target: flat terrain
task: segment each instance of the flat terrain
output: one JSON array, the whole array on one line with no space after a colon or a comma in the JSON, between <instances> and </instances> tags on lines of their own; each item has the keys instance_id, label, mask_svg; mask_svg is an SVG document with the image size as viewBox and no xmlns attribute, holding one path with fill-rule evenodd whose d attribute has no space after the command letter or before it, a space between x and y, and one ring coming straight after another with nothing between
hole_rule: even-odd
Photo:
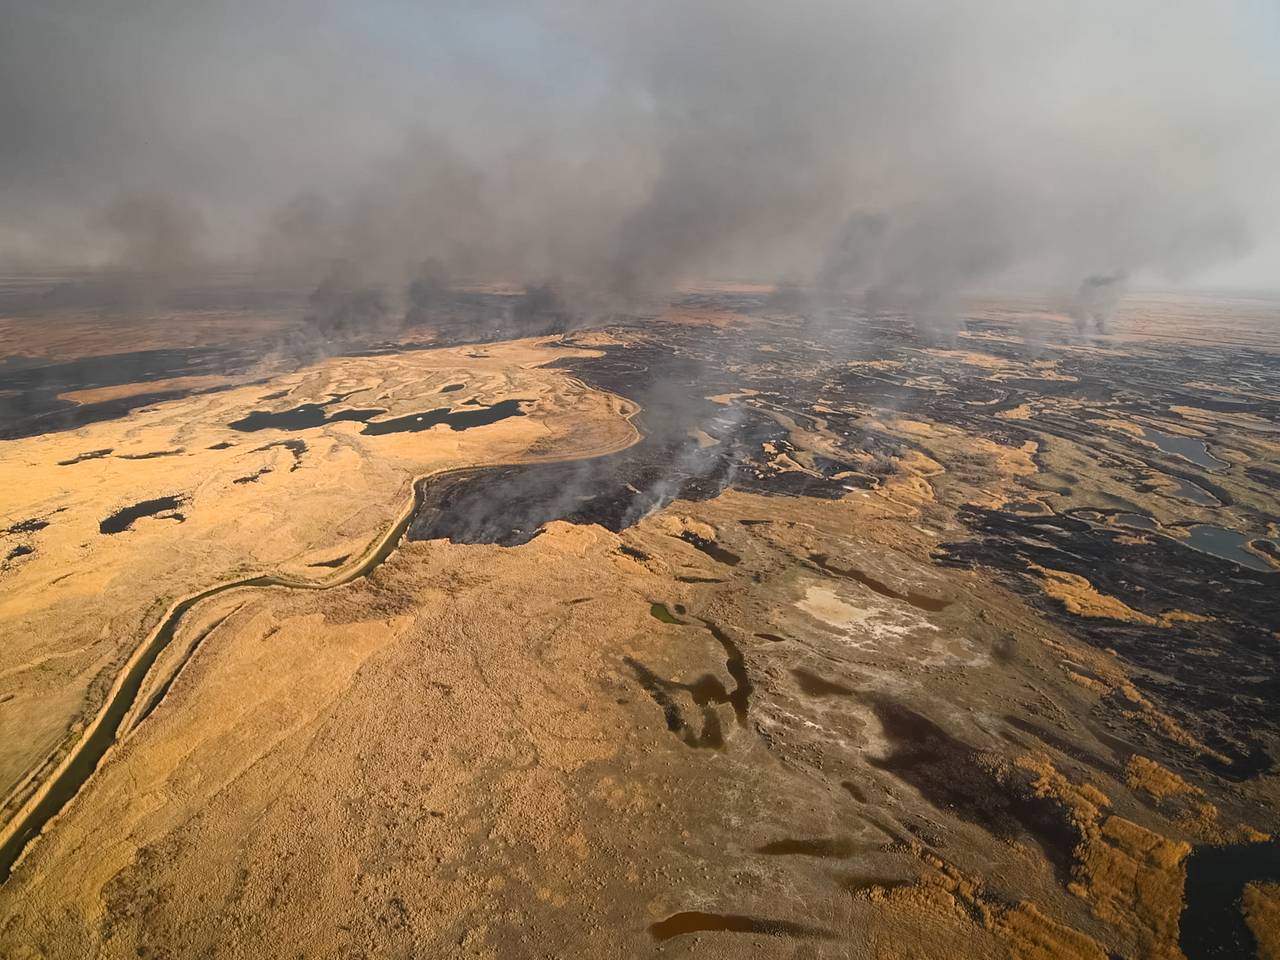
<instances>
[{"instance_id":1,"label":"flat terrain","mask_svg":"<svg viewBox=\"0 0 1280 960\"><path fill-rule=\"evenodd\" d=\"M1276 641L1280 641L1280 317L1269 304L1211 301L1126 305L1109 333L1085 335L1041 305L977 303L957 337L929 341L896 317L795 316L745 287L693 291L662 315L532 339L332 358L70 428L0 442L4 566L0 576L0 738L10 834L17 836L54 785L67 791L0 889L0 952L18 957L232 956L1189 957L1275 955L1280 876ZM147 645L169 631L93 771L66 779Z\"/></svg>"}]
</instances>

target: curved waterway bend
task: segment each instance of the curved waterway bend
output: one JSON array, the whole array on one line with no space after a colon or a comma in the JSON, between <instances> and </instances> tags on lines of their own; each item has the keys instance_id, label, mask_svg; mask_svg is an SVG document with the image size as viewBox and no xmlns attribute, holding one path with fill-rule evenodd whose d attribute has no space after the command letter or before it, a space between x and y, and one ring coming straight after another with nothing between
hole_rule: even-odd
<instances>
[{"instance_id":1,"label":"curved waterway bend","mask_svg":"<svg viewBox=\"0 0 1280 960\"><path fill-rule=\"evenodd\" d=\"M184 616L200 602L235 589L280 587L304 590L329 590L368 576L396 550L424 501L428 486L455 474L475 469L463 466L434 473L415 479L411 501L382 539L354 567L331 579L315 582L265 575L221 584L177 602L130 661L88 731L7 826L0 840L0 884L6 881L22 853L84 785L118 737L122 726L134 707L145 680L161 652L170 644ZM568 460L586 459L621 451L641 440L639 431L634 431L625 444L604 450L593 450ZM147 705L135 723L148 716L160 700L159 696ZM640 407L629 400L626 419L631 422ZM493 464L499 468L518 464Z\"/></svg>"},{"instance_id":2,"label":"curved waterway bend","mask_svg":"<svg viewBox=\"0 0 1280 960\"><path fill-rule=\"evenodd\" d=\"M435 474L415 481L412 503L379 544L354 568L333 579L320 582L307 582L271 575L258 576L222 584L181 600L172 607L141 649L131 660L92 727L18 816L0 844L0 884L7 880L12 868L29 843L37 837L45 826L78 792L116 740L122 726L137 700L147 676L160 654L171 642L184 616L199 603L217 595L241 588L287 587L292 589L325 590L347 584L368 575L394 551L421 503L426 482L442 475ZM147 713L156 706L154 702L147 705Z\"/></svg>"}]
</instances>

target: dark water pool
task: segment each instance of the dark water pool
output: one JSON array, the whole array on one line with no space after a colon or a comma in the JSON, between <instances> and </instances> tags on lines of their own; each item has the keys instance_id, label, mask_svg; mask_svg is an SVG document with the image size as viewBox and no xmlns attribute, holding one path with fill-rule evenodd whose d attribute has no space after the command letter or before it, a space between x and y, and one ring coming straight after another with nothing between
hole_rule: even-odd
<instances>
[{"instance_id":1,"label":"dark water pool","mask_svg":"<svg viewBox=\"0 0 1280 960\"><path fill-rule=\"evenodd\" d=\"M1255 956L1258 945L1241 912L1242 887L1251 882L1280 880L1280 841L1264 843L1198 847L1187 860L1186 904L1181 915L1179 944L1188 960L1204 960Z\"/></svg>"},{"instance_id":2,"label":"dark water pool","mask_svg":"<svg viewBox=\"0 0 1280 960\"><path fill-rule=\"evenodd\" d=\"M330 413L327 409L329 404L306 403L288 410L277 412L262 410L251 411L248 415L229 424L232 429L244 432L254 432L265 429L290 430L310 429L337 422L365 422L386 411L378 408L337 410Z\"/></svg>"},{"instance_id":3,"label":"dark water pool","mask_svg":"<svg viewBox=\"0 0 1280 960\"><path fill-rule=\"evenodd\" d=\"M1219 500L1196 483L1180 477L1173 477L1176 487L1177 495L1199 505L1215 507L1222 505Z\"/></svg>"},{"instance_id":4,"label":"dark water pool","mask_svg":"<svg viewBox=\"0 0 1280 960\"><path fill-rule=\"evenodd\" d=\"M1114 518L1117 523L1124 526L1153 532L1158 531L1159 525L1152 519L1146 515L1127 512L1116 513Z\"/></svg>"},{"instance_id":5,"label":"dark water pool","mask_svg":"<svg viewBox=\"0 0 1280 960\"><path fill-rule=\"evenodd\" d=\"M459 410L443 407L384 420L374 419L387 411L381 408L330 409L341 396L322 403L306 403L284 411L255 410L228 425L233 429L244 432L254 432L266 429L285 430L299 430L312 429L338 422L357 422L366 424L361 433L374 436L396 433L421 432L443 423L458 431L495 422L511 417L525 415L520 405L526 401L515 399L504 400L489 406L480 405L472 409Z\"/></svg>"},{"instance_id":6,"label":"dark water pool","mask_svg":"<svg viewBox=\"0 0 1280 960\"><path fill-rule=\"evenodd\" d=\"M116 511L100 522L100 534L116 534L129 529L137 519L157 515L176 510L186 499L180 495L176 495L145 500ZM183 517L175 514L172 518L180 521Z\"/></svg>"},{"instance_id":7,"label":"dark water pool","mask_svg":"<svg viewBox=\"0 0 1280 960\"><path fill-rule=\"evenodd\" d=\"M1249 569L1269 573L1273 568L1265 561L1246 548L1251 538L1231 530L1216 526L1202 524L1189 527L1189 538L1183 543L1194 549L1236 563Z\"/></svg>"},{"instance_id":8,"label":"dark water pool","mask_svg":"<svg viewBox=\"0 0 1280 960\"><path fill-rule=\"evenodd\" d=\"M1148 427L1143 427L1144 438L1153 443L1164 452L1176 455L1209 470L1221 470L1230 464L1210 454L1206 442L1195 438L1176 435Z\"/></svg>"},{"instance_id":9,"label":"dark water pool","mask_svg":"<svg viewBox=\"0 0 1280 960\"><path fill-rule=\"evenodd\" d=\"M368 422L361 432L367 435L381 435L410 432L421 432L442 424L449 426L454 432L489 424L512 417L525 416L521 404L529 401L517 399L507 399L492 405L463 410L455 410L445 407L385 420L375 420Z\"/></svg>"}]
</instances>

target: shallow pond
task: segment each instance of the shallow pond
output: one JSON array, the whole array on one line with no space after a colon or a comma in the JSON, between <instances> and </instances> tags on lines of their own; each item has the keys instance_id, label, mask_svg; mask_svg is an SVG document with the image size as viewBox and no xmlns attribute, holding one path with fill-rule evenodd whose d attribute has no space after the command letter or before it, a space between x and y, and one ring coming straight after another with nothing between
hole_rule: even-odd
<instances>
[{"instance_id":1,"label":"shallow pond","mask_svg":"<svg viewBox=\"0 0 1280 960\"><path fill-rule=\"evenodd\" d=\"M184 501L183 496L168 496L147 500L122 508L101 521L99 527L102 534L116 534L129 529L136 520L176 510ZM179 521L183 519L180 515L172 514L172 518Z\"/></svg>"},{"instance_id":2,"label":"shallow pond","mask_svg":"<svg viewBox=\"0 0 1280 960\"><path fill-rule=\"evenodd\" d=\"M1144 438L1153 443L1164 452L1176 455L1209 470L1221 470L1230 464L1210 454L1206 442L1195 438L1176 435L1148 427L1143 427Z\"/></svg>"},{"instance_id":3,"label":"shallow pond","mask_svg":"<svg viewBox=\"0 0 1280 960\"><path fill-rule=\"evenodd\" d=\"M1114 515L1115 522L1124 526L1153 532L1159 530L1159 525L1149 517L1141 514L1124 512Z\"/></svg>"},{"instance_id":4,"label":"shallow pond","mask_svg":"<svg viewBox=\"0 0 1280 960\"><path fill-rule=\"evenodd\" d=\"M1221 505L1221 501L1197 484L1179 477L1171 477L1176 485L1176 494L1198 505L1216 507Z\"/></svg>"},{"instance_id":5,"label":"shallow pond","mask_svg":"<svg viewBox=\"0 0 1280 960\"><path fill-rule=\"evenodd\" d=\"M332 423L346 421L365 422L386 411L379 409L357 409L339 410L329 414L326 408L329 404L306 403L285 411L275 412L263 410L253 410L245 417L228 424L233 429L244 432L254 432L265 429L289 430L310 429Z\"/></svg>"},{"instance_id":6,"label":"shallow pond","mask_svg":"<svg viewBox=\"0 0 1280 960\"><path fill-rule=\"evenodd\" d=\"M1184 542L1189 547L1214 556L1231 561L1252 570L1263 572L1269 572L1273 569L1267 562L1246 548L1250 538L1237 532L1220 527L1201 524L1188 528L1189 536Z\"/></svg>"},{"instance_id":7,"label":"shallow pond","mask_svg":"<svg viewBox=\"0 0 1280 960\"><path fill-rule=\"evenodd\" d=\"M507 418L525 415L520 405L525 401L517 399L507 399L494 404L473 409L455 411L445 407L385 420L367 422L361 433L368 435L384 435L394 433L421 432L443 423L456 432L473 427L491 424Z\"/></svg>"}]
</instances>

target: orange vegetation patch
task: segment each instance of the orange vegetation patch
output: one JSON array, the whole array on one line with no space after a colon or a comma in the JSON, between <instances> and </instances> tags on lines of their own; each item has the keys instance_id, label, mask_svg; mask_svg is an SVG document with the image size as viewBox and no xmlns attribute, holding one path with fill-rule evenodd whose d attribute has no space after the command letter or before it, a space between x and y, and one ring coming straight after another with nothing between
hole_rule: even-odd
<instances>
[{"instance_id":1,"label":"orange vegetation patch","mask_svg":"<svg viewBox=\"0 0 1280 960\"><path fill-rule=\"evenodd\" d=\"M1073 851L1072 877L1067 890L1085 902L1095 917L1114 928L1122 944L1120 955L1182 960L1178 939L1185 881L1185 861L1191 850L1189 843L1172 839L1110 813L1111 799L1092 783L1076 783L1055 768L1048 754L1033 752L1018 757L1004 770L1030 775L1033 795L1055 803L1080 839ZM1026 901L1015 904L987 897L981 883L913 844L912 851L930 869L916 885L891 889L877 888L866 893L869 900L918 921L921 927L941 927L941 919L949 915L958 927L962 916L969 916L977 927L1001 943L1009 956L1038 960L1108 956L1107 952L1090 936L1047 917L1035 904ZM1164 779L1140 762L1134 771L1166 790L1180 789L1171 773ZM1277 906L1259 896L1259 916ZM893 950L880 949L876 956L895 956Z\"/></svg>"},{"instance_id":2,"label":"orange vegetation patch","mask_svg":"<svg viewBox=\"0 0 1280 960\"><path fill-rule=\"evenodd\" d=\"M1050 596L1062 603L1066 610L1074 615L1093 618L1103 618L1154 626L1166 626L1183 622L1205 622L1212 619L1198 614L1179 610L1168 611L1155 618L1132 608L1119 599L1097 591L1087 579L1079 575L1031 564L1030 568L1039 576L1042 589Z\"/></svg>"},{"instance_id":3,"label":"orange vegetation patch","mask_svg":"<svg viewBox=\"0 0 1280 960\"><path fill-rule=\"evenodd\" d=\"M1014 762L1015 766L1033 775L1032 789L1036 796L1054 799L1063 807L1073 825L1082 832L1097 822L1103 809L1110 806L1110 798L1094 785L1088 783L1077 785L1057 771L1048 755L1037 751L1019 756Z\"/></svg>"},{"instance_id":4,"label":"orange vegetation patch","mask_svg":"<svg viewBox=\"0 0 1280 960\"><path fill-rule=\"evenodd\" d=\"M995 415L997 419L1014 420L1025 420L1030 419L1033 415L1033 406L1029 403L1023 403L1015 407L1000 412Z\"/></svg>"},{"instance_id":5,"label":"orange vegetation patch","mask_svg":"<svg viewBox=\"0 0 1280 960\"><path fill-rule=\"evenodd\" d=\"M1039 444L1032 440L1025 441L1022 445L1016 448L1007 447L982 438L975 445L990 454L993 459L993 465L1002 477L1011 478L1031 476L1039 472L1033 457L1039 448Z\"/></svg>"},{"instance_id":6,"label":"orange vegetation patch","mask_svg":"<svg viewBox=\"0 0 1280 960\"><path fill-rule=\"evenodd\" d=\"M852 369L891 370L899 369L905 365L903 361L890 359L877 359L873 360L866 360L850 361L847 366Z\"/></svg>"},{"instance_id":7,"label":"orange vegetation patch","mask_svg":"<svg viewBox=\"0 0 1280 960\"><path fill-rule=\"evenodd\" d=\"M81 404L88 404L144 394L177 390L199 390L228 383L228 378L217 375L201 375L195 376L179 377L77 390L59 394L59 398Z\"/></svg>"},{"instance_id":8,"label":"orange vegetation patch","mask_svg":"<svg viewBox=\"0 0 1280 960\"><path fill-rule=\"evenodd\" d=\"M663 531L672 536L679 537L684 534L689 534L706 541L714 541L718 535L715 528L706 522L700 521L686 515L670 513L658 516L656 523Z\"/></svg>"},{"instance_id":9,"label":"orange vegetation patch","mask_svg":"<svg viewBox=\"0 0 1280 960\"><path fill-rule=\"evenodd\" d=\"M735 392L722 394L706 397L710 401L725 405L731 404L734 400L758 395L758 391L748 388Z\"/></svg>"},{"instance_id":10,"label":"orange vegetation patch","mask_svg":"<svg viewBox=\"0 0 1280 960\"><path fill-rule=\"evenodd\" d=\"M1182 622L1196 623L1211 622L1215 618L1187 611L1176 610L1166 612L1161 615L1161 621L1166 625Z\"/></svg>"},{"instance_id":11,"label":"orange vegetation patch","mask_svg":"<svg viewBox=\"0 0 1280 960\"><path fill-rule=\"evenodd\" d=\"M903 456L896 458L896 473L882 482L875 492L877 496L915 511L923 504L936 502L935 490L928 478L942 476L945 472L943 466L922 452L909 449Z\"/></svg>"},{"instance_id":12,"label":"orange vegetation patch","mask_svg":"<svg viewBox=\"0 0 1280 960\"><path fill-rule=\"evenodd\" d=\"M1208 843L1219 845L1266 842L1272 839L1270 835L1257 830L1247 824L1225 825L1219 820L1219 811L1216 805L1204 800L1195 800L1188 803L1187 808L1173 819L1178 827Z\"/></svg>"},{"instance_id":13,"label":"orange vegetation patch","mask_svg":"<svg viewBox=\"0 0 1280 960\"><path fill-rule=\"evenodd\" d=\"M1091 425L1107 428L1128 434L1140 439L1144 437L1144 432L1140 426L1129 421L1111 418L1088 419Z\"/></svg>"},{"instance_id":14,"label":"orange vegetation patch","mask_svg":"<svg viewBox=\"0 0 1280 960\"><path fill-rule=\"evenodd\" d=\"M1144 791L1158 800L1185 794L1198 794L1202 792L1199 788L1188 783L1175 773L1169 770L1152 760L1135 754L1129 760L1126 770L1126 783L1131 789Z\"/></svg>"},{"instance_id":15,"label":"orange vegetation patch","mask_svg":"<svg viewBox=\"0 0 1280 960\"><path fill-rule=\"evenodd\" d=\"M1178 925L1183 903L1184 861L1191 849L1188 843L1169 839L1123 818L1103 813L1111 801L1092 784L1075 784L1055 769L1048 755L1033 753L1018 758L1014 764L1036 775L1033 788L1038 796L1057 799L1082 837L1074 852L1073 880L1067 889L1090 904L1091 910L1099 919L1116 927L1135 945L1138 956L1174 959L1183 957L1178 946Z\"/></svg>"},{"instance_id":16,"label":"orange vegetation patch","mask_svg":"<svg viewBox=\"0 0 1280 960\"><path fill-rule=\"evenodd\" d=\"M965 937L967 921L972 921L1004 947L1008 955L1019 960L1104 960L1109 955L1099 943L1087 935L1050 919L1032 902L1009 903L988 896L981 882L915 846L913 850L932 870L916 885L889 889L875 886L866 892L867 898L897 917L905 915L919 929L931 929L951 946L950 956L978 955L981 946L971 942L960 948L959 944ZM873 937L874 956L883 959L925 955L903 951L897 937L885 944Z\"/></svg>"},{"instance_id":17,"label":"orange vegetation patch","mask_svg":"<svg viewBox=\"0 0 1280 960\"><path fill-rule=\"evenodd\" d=\"M898 432L912 436L927 436L936 435L938 432L934 425L923 421L902 418L889 421L887 425L892 429Z\"/></svg>"},{"instance_id":18,"label":"orange vegetation patch","mask_svg":"<svg viewBox=\"0 0 1280 960\"><path fill-rule=\"evenodd\" d=\"M1257 942L1259 960L1280 960L1280 884L1272 883L1259 884L1250 883L1243 890L1243 909L1247 923Z\"/></svg>"},{"instance_id":19,"label":"orange vegetation patch","mask_svg":"<svg viewBox=\"0 0 1280 960\"><path fill-rule=\"evenodd\" d=\"M1068 612L1079 616L1108 619L1152 625L1160 623L1157 619L1132 608L1117 598L1098 592L1087 579L1079 575L1031 564L1031 568L1040 578L1042 589L1050 596L1062 603Z\"/></svg>"},{"instance_id":20,"label":"orange vegetation patch","mask_svg":"<svg viewBox=\"0 0 1280 960\"><path fill-rule=\"evenodd\" d=\"M1178 944L1179 918L1182 912L1185 877L1184 861L1191 849L1188 843L1168 839L1119 816L1109 816L1098 826L1091 827L1076 852L1078 862L1071 891L1089 902L1096 917L1129 933L1139 946L1138 954L1146 957L1182 960Z\"/></svg>"}]
</instances>

